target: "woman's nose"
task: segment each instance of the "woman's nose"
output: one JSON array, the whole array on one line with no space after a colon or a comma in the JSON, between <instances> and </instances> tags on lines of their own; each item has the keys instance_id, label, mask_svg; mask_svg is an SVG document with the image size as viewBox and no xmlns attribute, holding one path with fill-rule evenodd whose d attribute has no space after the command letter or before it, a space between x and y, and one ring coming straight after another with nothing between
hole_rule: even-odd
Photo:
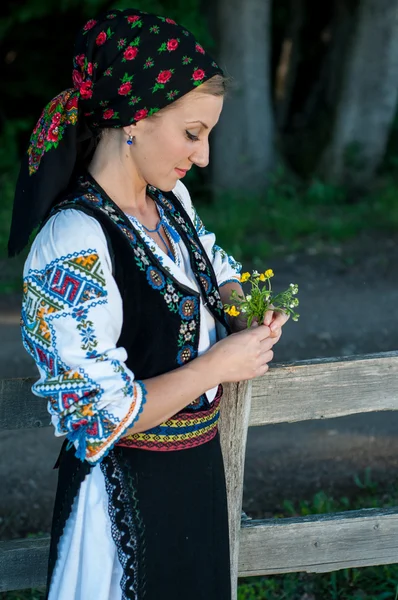
<instances>
[{"instance_id":1,"label":"woman's nose","mask_svg":"<svg viewBox=\"0 0 398 600\"><path fill-rule=\"evenodd\" d=\"M209 143L207 138L196 143L195 152L191 154L190 158L193 163L200 167L206 167L209 163Z\"/></svg>"}]
</instances>

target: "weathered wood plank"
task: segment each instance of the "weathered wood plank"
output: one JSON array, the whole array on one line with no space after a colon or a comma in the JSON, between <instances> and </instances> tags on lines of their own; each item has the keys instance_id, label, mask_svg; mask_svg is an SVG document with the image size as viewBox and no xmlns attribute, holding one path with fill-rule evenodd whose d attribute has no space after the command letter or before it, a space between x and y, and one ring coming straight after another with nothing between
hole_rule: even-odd
<instances>
[{"instance_id":1,"label":"weathered wood plank","mask_svg":"<svg viewBox=\"0 0 398 600\"><path fill-rule=\"evenodd\" d=\"M398 409L398 351L373 355L305 361L288 364L275 364L266 375L253 381L250 426L336 417L365 412ZM46 407L46 401L33 395L30 390L35 379L0 379L0 430L48 426L51 422Z\"/></svg>"},{"instance_id":2,"label":"weathered wood plank","mask_svg":"<svg viewBox=\"0 0 398 600\"><path fill-rule=\"evenodd\" d=\"M302 571L309 572L326 572L349 568L398 563L398 508L384 510L369 509L309 517L255 521L245 520L242 524L240 543L239 576L244 577Z\"/></svg>"},{"instance_id":3,"label":"weathered wood plank","mask_svg":"<svg viewBox=\"0 0 398 600\"><path fill-rule=\"evenodd\" d=\"M253 380L250 426L317 419L333 418L358 413L398 409L398 351L373 355L357 356L342 358L305 361L288 364L276 364L264 377Z\"/></svg>"},{"instance_id":4,"label":"weathered wood plank","mask_svg":"<svg viewBox=\"0 0 398 600\"><path fill-rule=\"evenodd\" d=\"M46 580L47 563L49 550L49 537L25 539L0 542L0 592L23 589L34 588L45 586Z\"/></svg>"},{"instance_id":5,"label":"weathered wood plank","mask_svg":"<svg viewBox=\"0 0 398 600\"><path fill-rule=\"evenodd\" d=\"M245 577L302 571L309 572L326 572L349 568L398 563L398 508L384 510L372 509L299 518L259 520L254 521L243 519L240 535L239 577ZM40 538L0 542L0 591L4 591L44 586L45 582L49 544L49 538Z\"/></svg>"},{"instance_id":6,"label":"weathered wood plank","mask_svg":"<svg viewBox=\"0 0 398 600\"><path fill-rule=\"evenodd\" d=\"M266 375L253 381L250 426L315 419L339 417L356 413L398 409L398 351L373 355L306 361L288 364L275 364ZM35 379L0 379L0 430L48 426L51 422L46 407L46 401L33 395L30 390Z\"/></svg>"},{"instance_id":7,"label":"weathered wood plank","mask_svg":"<svg viewBox=\"0 0 398 600\"><path fill-rule=\"evenodd\" d=\"M247 434L250 412L251 382L245 381L238 384L224 385L224 395L220 415L219 430L225 468L228 503L229 529L231 561L231 571L232 593L231 600L237 600L237 589L241 519L244 469Z\"/></svg>"}]
</instances>

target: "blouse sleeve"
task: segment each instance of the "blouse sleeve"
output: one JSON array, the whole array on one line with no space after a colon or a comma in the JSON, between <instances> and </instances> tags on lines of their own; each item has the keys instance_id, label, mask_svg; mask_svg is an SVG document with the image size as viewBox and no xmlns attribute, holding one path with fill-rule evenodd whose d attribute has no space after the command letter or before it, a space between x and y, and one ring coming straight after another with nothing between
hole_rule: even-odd
<instances>
[{"instance_id":1,"label":"blouse sleeve","mask_svg":"<svg viewBox=\"0 0 398 600\"><path fill-rule=\"evenodd\" d=\"M32 387L33 394L46 398L56 436L65 435L76 448L76 456L93 464L98 463L137 420L145 402L145 387L126 366L127 351L117 345L122 326L122 300L112 273L111 261L104 233L95 219L77 210L69 209L56 214L49 220L35 239L24 267L24 288L21 325L24 347L36 362L41 377Z\"/></svg>"},{"instance_id":2,"label":"blouse sleeve","mask_svg":"<svg viewBox=\"0 0 398 600\"><path fill-rule=\"evenodd\" d=\"M240 274L243 266L224 250L216 244L216 237L214 233L207 231L193 204L186 186L179 180L173 191L185 208L192 221L214 269L219 287L230 282L240 282Z\"/></svg>"}]
</instances>

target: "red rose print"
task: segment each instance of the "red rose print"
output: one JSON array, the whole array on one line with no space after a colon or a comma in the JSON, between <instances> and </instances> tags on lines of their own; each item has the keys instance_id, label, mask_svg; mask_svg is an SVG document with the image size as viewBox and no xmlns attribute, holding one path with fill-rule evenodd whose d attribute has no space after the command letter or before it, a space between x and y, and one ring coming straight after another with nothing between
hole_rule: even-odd
<instances>
[{"instance_id":1,"label":"red rose print","mask_svg":"<svg viewBox=\"0 0 398 600\"><path fill-rule=\"evenodd\" d=\"M196 51L201 52L199 53L205 54L205 51L201 45L197 43L195 47Z\"/></svg>"},{"instance_id":2,"label":"red rose print","mask_svg":"<svg viewBox=\"0 0 398 600\"><path fill-rule=\"evenodd\" d=\"M137 15L130 15L132 16L128 16L127 19L128 23L132 23L138 21L140 17Z\"/></svg>"},{"instance_id":3,"label":"red rose print","mask_svg":"<svg viewBox=\"0 0 398 600\"><path fill-rule=\"evenodd\" d=\"M107 40L107 36L106 32L103 31L99 33L96 39L96 44L99 46L103 45L106 41Z\"/></svg>"},{"instance_id":4,"label":"red rose print","mask_svg":"<svg viewBox=\"0 0 398 600\"><path fill-rule=\"evenodd\" d=\"M93 94L92 85L92 81L89 80L82 83L80 89L80 94L83 99L89 99L91 98Z\"/></svg>"},{"instance_id":5,"label":"red rose print","mask_svg":"<svg viewBox=\"0 0 398 600\"><path fill-rule=\"evenodd\" d=\"M38 137L37 142L36 144L38 148L42 148L44 144L44 137L43 133L39 133L41 134Z\"/></svg>"},{"instance_id":6,"label":"red rose print","mask_svg":"<svg viewBox=\"0 0 398 600\"><path fill-rule=\"evenodd\" d=\"M58 126L54 125L51 125L48 132L47 136L47 140L53 142L57 142L59 133Z\"/></svg>"},{"instance_id":7,"label":"red rose print","mask_svg":"<svg viewBox=\"0 0 398 600\"><path fill-rule=\"evenodd\" d=\"M141 120L147 117L148 113L148 109L141 109L136 112L134 116L134 120L137 121Z\"/></svg>"},{"instance_id":8,"label":"red rose print","mask_svg":"<svg viewBox=\"0 0 398 600\"><path fill-rule=\"evenodd\" d=\"M131 82L125 82L119 87L118 91L119 95L127 95L131 92L132 86Z\"/></svg>"},{"instance_id":9,"label":"red rose print","mask_svg":"<svg viewBox=\"0 0 398 600\"><path fill-rule=\"evenodd\" d=\"M77 69L73 70L72 76L74 87L78 90L79 90L83 82L83 77L79 70L75 70Z\"/></svg>"},{"instance_id":10,"label":"red rose print","mask_svg":"<svg viewBox=\"0 0 398 600\"><path fill-rule=\"evenodd\" d=\"M83 54L79 54L81 55L76 56L75 59L77 65L81 67L83 67L85 59L85 55Z\"/></svg>"},{"instance_id":11,"label":"red rose print","mask_svg":"<svg viewBox=\"0 0 398 600\"><path fill-rule=\"evenodd\" d=\"M205 71L201 69L196 69L193 73L193 78L195 81L202 80L205 76Z\"/></svg>"},{"instance_id":12,"label":"red rose print","mask_svg":"<svg viewBox=\"0 0 398 600\"><path fill-rule=\"evenodd\" d=\"M87 31L93 28L97 22L98 21L96 21L92 19L87 22L83 29L85 30L83 31Z\"/></svg>"},{"instance_id":13,"label":"red rose print","mask_svg":"<svg viewBox=\"0 0 398 600\"><path fill-rule=\"evenodd\" d=\"M161 71L158 76L156 81L159 83L163 84L167 82L171 78L172 74L172 72L168 70L164 70L166 71Z\"/></svg>"},{"instance_id":14,"label":"red rose print","mask_svg":"<svg viewBox=\"0 0 398 600\"><path fill-rule=\"evenodd\" d=\"M176 22L173 20L169 18L166 18L166 21L167 23L176 25Z\"/></svg>"},{"instance_id":15,"label":"red rose print","mask_svg":"<svg viewBox=\"0 0 398 600\"><path fill-rule=\"evenodd\" d=\"M110 119L112 118L114 114L114 110L112 109L108 109L104 111L103 116L104 119Z\"/></svg>"},{"instance_id":16,"label":"red rose print","mask_svg":"<svg viewBox=\"0 0 398 600\"><path fill-rule=\"evenodd\" d=\"M90 77L93 73L93 65L90 61L90 63L88 63L87 68L87 72L89 76L90 74Z\"/></svg>"},{"instance_id":17,"label":"red rose print","mask_svg":"<svg viewBox=\"0 0 398 600\"><path fill-rule=\"evenodd\" d=\"M138 53L138 48L136 47L130 46L125 50L124 54L124 58L127 60L134 60Z\"/></svg>"},{"instance_id":18,"label":"red rose print","mask_svg":"<svg viewBox=\"0 0 398 600\"><path fill-rule=\"evenodd\" d=\"M59 113L55 113L52 119L52 124L55 125L59 125L61 118L61 114Z\"/></svg>"},{"instance_id":19,"label":"red rose print","mask_svg":"<svg viewBox=\"0 0 398 600\"><path fill-rule=\"evenodd\" d=\"M67 111L69 111L75 108L77 109L78 107L78 100L77 96L72 96L68 101L65 108L66 108Z\"/></svg>"},{"instance_id":20,"label":"red rose print","mask_svg":"<svg viewBox=\"0 0 398 600\"><path fill-rule=\"evenodd\" d=\"M169 51L173 51L176 50L179 44L178 40L176 39L170 39L167 43L167 48Z\"/></svg>"}]
</instances>

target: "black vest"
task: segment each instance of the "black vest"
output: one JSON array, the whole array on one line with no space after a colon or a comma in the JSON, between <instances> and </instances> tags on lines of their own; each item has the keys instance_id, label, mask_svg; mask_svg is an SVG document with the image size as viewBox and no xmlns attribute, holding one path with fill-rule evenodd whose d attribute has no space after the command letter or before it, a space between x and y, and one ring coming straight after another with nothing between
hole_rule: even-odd
<instances>
[{"instance_id":1,"label":"black vest","mask_svg":"<svg viewBox=\"0 0 398 600\"><path fill-rule=\"evenodd\" d=\"M142 380L168 372L197 357L200 326L199 295L196 291L182 284L166 269L152 252L126 216L89 174L79 179L75 188L60 202L55 206L48 218L56 212L70 208L80 210L93 217L100 223L106 237L113 267L113 273L123 301L123 326L117 345L125 348L128 354L127 365L134 373L136 378ZM149 185L148 192L163 208L168 219L179 233L189 252L192 269L205 302L215 319L219 336L231 332L225 315L214 270L192 222L181 203L172 192L163 193Z\"/></svg>"}]
</instances>

